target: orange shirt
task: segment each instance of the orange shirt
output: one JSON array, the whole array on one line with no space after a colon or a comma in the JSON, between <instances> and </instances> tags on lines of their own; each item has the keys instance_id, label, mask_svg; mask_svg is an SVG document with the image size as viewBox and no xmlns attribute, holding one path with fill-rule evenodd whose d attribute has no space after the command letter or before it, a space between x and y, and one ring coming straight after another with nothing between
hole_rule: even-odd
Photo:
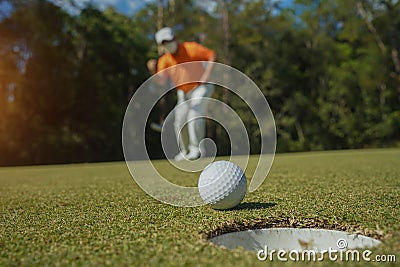
<instances>
[{"instance_id":1,"label":"orange shirt","mask_svg":"<svg viewBox=\"0 0 400 267\"><path fill-rule=\"evenodd\" d=\"M211 50L195 42L185 42L183 43L179 43L178 50L176 54L167 53L160 57L158 61L157 68L158 72L166 69L169 67L182 63L197 61L207 61L211 59L214 55L214 51ZM200 84L199 82L191 82L194 81L199 81L202 76L204 72L204 68L201 62L195 62L195 63L179 66L166 70L167 73L175 84L180 86L176 88L185 92L188 92Z\"/></svg>"}]
</instances>

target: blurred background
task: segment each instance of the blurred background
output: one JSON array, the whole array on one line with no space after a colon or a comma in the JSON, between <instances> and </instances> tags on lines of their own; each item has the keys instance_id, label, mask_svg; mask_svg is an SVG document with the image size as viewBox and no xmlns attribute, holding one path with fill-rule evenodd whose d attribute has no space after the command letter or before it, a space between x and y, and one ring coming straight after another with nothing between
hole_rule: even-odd
<instances>
[{"instance_id":1,"label":"blurred background","mask_svg":"<svg viewBox=\"0 0 400 267\"><path fill-rule=\"evenodd\" d=\"M132 95L150 75L146 68L146 60L158 57L153 33L163 26L172 26L180 41L197 41L216 51L219 62L233 66L248 75L260 88L269 102L275 118L278 136L277 152L282 152L400 146L400 4L398 0L281 0L197 0L150 0L144 1L100 0L94 1L62 0L0 0L0 166L109 161L123 160L121 140L121 130L124 113ZM244 102L221 87L214 96L232 106L244 121L252 139L252 152L256 153L260 145L258 127L254 118ZM208 136L216 140L219 156L229 153L229 141L221 127L208 121ZM163 157L158 133L149 131L147 142L150 156L155 159ZM155 121L175 105L175 93L167 94L163 104L156 107L150 118Z\"/></svg>"}]
</instances>

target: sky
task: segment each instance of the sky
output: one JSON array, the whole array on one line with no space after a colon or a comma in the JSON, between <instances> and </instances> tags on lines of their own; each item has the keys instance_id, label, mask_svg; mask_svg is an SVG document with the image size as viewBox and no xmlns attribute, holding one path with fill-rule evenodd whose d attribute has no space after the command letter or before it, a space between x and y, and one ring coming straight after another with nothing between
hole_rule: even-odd
<instances>
[{"instance_id":1,"label":"sky","mask_svg":"<svg viewBox=\"0 0 400 267\"><path fill-rule=\"evenodd\" d=\"M104 9L110 6L112 6L118 11L124 14L129 15L133 14L146 4L148 2L152 2L155 0L77 0L76 3L77 3L81 6L83 6L88 3L92 3L96 6L101 9ZM66 0L49 0L61 6L62 6L73 13L75 12L73 10Z\"/></svg>"},{"instance_id":2,"label":"sky","mask_svg":"<svg viewBox=\"0 0 400 267\"><path fill-rule=\"evenodd\" d=\"M0 22L3 17L7 17L10 13L12 7L11 6L8 2L0 2Z\"/></svg>"},{"instance_id":3,"label":"sky","mask_svg":"<svg viewBox=\"0 0 400 267\"><path fill-rule=\"evenodd\" d=\"M122 13L126 15L131 15L140 9L147 3L158 1L156 0L74 0L82 7L88 3L92 3L100 9L104 9L110 6L114 7L117 11ZM0 1L0 21L5 17L9 15L12 9L11 5L9 5L7 1ZM78 14L80 11L68 4L69 0L49 0L63 7L72 14ZM215 8L215 2L212 0L199 0L197 4L204 10L211 12L214 6ZM294 0L271 0L273 1L281 3L281 7L286 7L292 5Z\"/></svg>"},{"instance_id":4,"label":"sky","mask_svg":"<svg viewBox=\"0 0 400 267\"><path fill-rule=\"evenodd\" d=\"M116 10L126 15L130 15L134 13L144 6L147 3L152 2L156 2L156 0L76 0L82 5L90 2L94 4L101 9L103 9L109 6L113 6ZM211 1L205 0L200 0L198 5L206 9L212 7ZM287 6L291 4L294 0L272 0L274 1L282 3L282 6ZM68 9L68 4L66 7L66 0L50 0L56 3L62 5Z\"/></svg>"}]
</instances>

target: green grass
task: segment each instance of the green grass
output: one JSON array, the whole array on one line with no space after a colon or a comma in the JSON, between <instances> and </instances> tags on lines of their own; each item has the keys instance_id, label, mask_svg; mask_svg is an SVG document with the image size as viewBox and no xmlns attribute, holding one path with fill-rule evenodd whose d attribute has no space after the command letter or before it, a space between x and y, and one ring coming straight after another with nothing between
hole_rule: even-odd
<instances>
[{"instance_id":1,"label":"green grass","mask_svg":"<svg viewBox=\"0 0 400 267\"><path fill-rule=\"evenodd\" d=\"M247 195L241 209L226 211L215 211L206 206L191 208L174 207L160 203L148 196L138 187L130 176L125 163L88 164L7 168L0 168L0 266L38 265L65 266L95 266L99 265L130 266L276 266L299 264L290 262L258 262L255 252L247 252L240 249L230 251L212 246L205 240L208 233L225 231L238 225L255 225L261 221L265 223L280 220L295 220L300 227L314 220L321 221L327 224L343 226L347 229L358 228L372 235L378 235L383 241L383 245L373 249L374 254L395 254L398 263L400 259L400 149L386 149L283 154L277 155L269 176L260 189ZM197 176L170 171L175 180L184 183L196 183ZM156 166L165 171L168 167L165 161L156 161ZM315 265L335 264L326 261ZM352 264L364 267L364 262ZM384 267L396 264L384 263ZM302 263L307 267L311 263ZM251 162L254 167L255 157Z\"/></svg>"}]
</instances>

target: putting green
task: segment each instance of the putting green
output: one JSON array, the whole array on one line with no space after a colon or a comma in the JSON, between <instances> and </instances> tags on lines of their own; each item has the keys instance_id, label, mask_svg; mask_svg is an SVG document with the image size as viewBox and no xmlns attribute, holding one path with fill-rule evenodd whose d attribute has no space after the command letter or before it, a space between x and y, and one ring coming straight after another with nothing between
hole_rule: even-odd
<instances>
[{"instance_id":1,"label":"putting green","mask_svg":"<svg viewBox=\"0 0 400 267\"><path fill-rule=\"evenodd\" d=\"M215 211L206 206L191 208L174 207L160 203L145 194L131 178L124 162L112 163L0 168L0 266L29 265L57 265L172 266L272 266L282 266L281 261L264 262L258 261L256 253L239 249L231 251L211 246L205 238L213 233L226 232L266 225L270 222L283 221L291 222L295 228L331 225L342 225L348 230L360 231L370 236L379 237L383 244L372 250L374 255L395 255L398 263L400 259L400 164L400 149L377 149L327 152L295 153L277 155L269 176L258 190L247 195L239 209L227 211ZM155 166L174 182L184 185L196 185L198 174L188 174L174 170L166 161L155 161ZM256 162L256 158L251 158L250 167L245 173L251 178L251 170ZM338 264L328 260L313 265L333 265ZM363 262L347 263L351 266L365 266ZM304 262L299 265L309 266L311 262ZM395 266L395 263L385 263L384 266ZM286 265L299 264L289 261ZM383 263L369 263L377 266Z\"/></svg>"}]
</instances>

